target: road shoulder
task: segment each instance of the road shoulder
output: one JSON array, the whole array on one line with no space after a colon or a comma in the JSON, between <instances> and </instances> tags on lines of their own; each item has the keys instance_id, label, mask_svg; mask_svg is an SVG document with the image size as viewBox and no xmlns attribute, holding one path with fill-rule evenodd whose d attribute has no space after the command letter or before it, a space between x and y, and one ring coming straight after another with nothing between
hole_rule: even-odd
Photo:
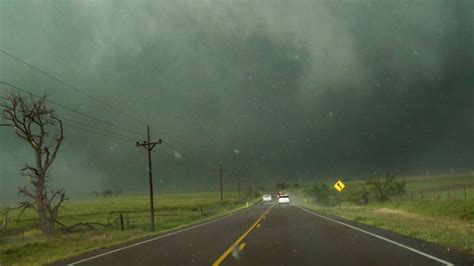
<instances>
[{"instance_id":1,"label":"road shoulder","mask_svg":"<svg viewBox=\"0 0 474 266\"><path fill-rule=\"evenodd\" d=\"M474 265L474 257L469 254L437 245L429 242L403 235L394 232L368 225L349 220L339 217L325 214L305 207L301 205L298 205L299 208L305 211L321 217L325 217L331 220L337 221L373 234L393 241L422 252L452 263L456 265Z\"/></svg>"}]
</instances>

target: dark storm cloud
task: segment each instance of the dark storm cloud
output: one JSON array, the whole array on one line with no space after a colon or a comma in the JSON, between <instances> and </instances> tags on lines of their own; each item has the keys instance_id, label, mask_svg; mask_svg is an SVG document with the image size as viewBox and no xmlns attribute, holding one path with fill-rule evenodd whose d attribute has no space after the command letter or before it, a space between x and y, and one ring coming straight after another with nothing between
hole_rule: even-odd
<instances>
[{"instance_id":1,"label":"dark storm cloud","mask_svg":"<svg viewBox=\"0 0 474 266\"><path fill-rule=\"evenodd\" d=\"M465 172L472 169L474 149L473 94L473 3L469 1L446 2L442 1L261 1L257 3L246 1L188 1L137 2L121 1L82 2L16 2L2 1L1 6L1 47L55 74L95 96L150 123L154 134L177 146L182 158L156 153L157 182L164 188L183 187L212 183L217 172L217 161L222 160L228 169L242 168L261 180L304 178L308 180L326 176L365 176L374 172L418 173L456 171ZM130 143L100 137L70 129L54 172L57 182L73 191L87 191L98 187L119 184L134 190L146 185L145 152ZM141 132L145 130L144 124L113 111L35 73L2 55L0 61L1 78L37 92L50 91L53 99L71 107ZM29 159L27 147L16 139L9 130L1 129L1 193L14 195L16 185L24 181L18 177L18 165ZM79 120L85 119L58 109L60 113ZM174 147L163 145L159 148L172 154Z\"/></svg>"}]
</instances>

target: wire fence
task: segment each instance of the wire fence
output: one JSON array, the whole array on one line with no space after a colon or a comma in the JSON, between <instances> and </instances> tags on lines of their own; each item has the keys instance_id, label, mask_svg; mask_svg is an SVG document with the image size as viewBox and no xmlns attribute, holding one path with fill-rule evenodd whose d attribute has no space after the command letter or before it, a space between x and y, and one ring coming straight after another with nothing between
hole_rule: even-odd
<instances>
[{"instance_id":1,"label":"wire fence","mask_svg":"<svg viewBox=\"0 0 474 266\"><path fill-rule=\"evenodd\" d=\"M439 188L425 189L414 191L407 191L404 195L394 196L393 199L403 200L420 201L430 201L453 200L459 200L463 201L474 200L474 185L453 185Z\"/></svg>"},{"instance_id":2,"label":"wire fence","mask_svg":"<svg viewBox=\"0 0 474 266\"><path fill-rule=\"evenodd\" d=\"M55 231L63 235L93 231L104 234L118 234L123 231L133 234L145 234L150 232L151 225L150 220L150 210L145 204L124 206L119 206L114 210L109 209L100 204L86 207L82 205L81 209L66 207L62 209L55 226ZM232 198L221 201L195 203L190 200L184 204L171 204L155 206L156 231L167 230L192 222L196 222L211 217L220 215L232 210L246 206L248 202L253 202L255 198L252 194L241 198ZM44 238L39 225L37 215L32 209L23 215L19 215L19 210L7 206L5 207L0 207L0 244L17 244L26 243ZM112 205L120 205L119 201ZM99 199L96 203L101 203ZM103 207L108 209L100 209Z\"/></svg>"}]
</instances>

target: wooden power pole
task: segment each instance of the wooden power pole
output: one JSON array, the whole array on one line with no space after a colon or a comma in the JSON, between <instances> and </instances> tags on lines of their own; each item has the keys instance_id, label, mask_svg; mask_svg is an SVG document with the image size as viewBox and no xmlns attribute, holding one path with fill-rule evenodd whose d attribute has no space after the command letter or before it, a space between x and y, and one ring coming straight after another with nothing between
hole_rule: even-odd
<instances>
[{"instance_id":1,"label":"wooden power pole","mask_svg":"<svg viewBox=\"0 0 474 266\"><path fill-rule=\"evenodd\" d=\"M145 148L147 150L148 156L148 167L149 179L150 201L150 215L151 231L155 230L154 209L153 188L152 169L151 152L156 145L162 143L162 140L160 139L156 142L151 142L150 132L150 128L148 124L147 126L147 140L142 143L137 142L135 146L140 146Z\"/></svg>"},{"instance_id":2,"label":"wooden power pole","mask_svg":"<svg viewBox=\"0 0 474 266\"><path fill-rule=\"evenodd\" d=\"M237 176L238 180L238 197L240 200L241 194L241 179L240 175Z\"/></svg>"},{"instance_id":3,"label":"wooden power pole","mask_svg":"<svg viewBox=\"0 0 474 266\"><path fill-rule=\"evenodd\" d=\"M221 175L223 175L222 171L223 173L222 166L222 162L219 162L219 167L220 183L220 197L222 202L223 198L223 176Z\"/></svg>"}]
</instances>

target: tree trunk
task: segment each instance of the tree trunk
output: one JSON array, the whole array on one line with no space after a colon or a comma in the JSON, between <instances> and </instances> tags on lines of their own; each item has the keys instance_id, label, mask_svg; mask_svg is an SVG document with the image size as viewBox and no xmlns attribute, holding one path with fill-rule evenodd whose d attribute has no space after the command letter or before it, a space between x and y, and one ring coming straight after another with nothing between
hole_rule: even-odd
<instances>
[{"instance_id":1,"label":"tree trunk","mask_svg":"<svg viewBox=\"0 0 474 266\"><path fill-rule=\"evenodd\" d=\"M43 204L44 204L41 200L37 200L37 207L39 218L40 218L41 228L44 235L49 236L53 234L54 230L54 223L52 223L47 211Z\"/></svg>"},{"instance_id":2,"label":"tree trunk","mask_svg":"<svg viewBox=\"0 0 474 266\"><path fill-rule=\"evenodd\" d=\"M2 223L2 228L6 230L8 227L8 214L9 216L8 211L9 213L8 207L5 211Z\"/></svg>"}]
</instances>

